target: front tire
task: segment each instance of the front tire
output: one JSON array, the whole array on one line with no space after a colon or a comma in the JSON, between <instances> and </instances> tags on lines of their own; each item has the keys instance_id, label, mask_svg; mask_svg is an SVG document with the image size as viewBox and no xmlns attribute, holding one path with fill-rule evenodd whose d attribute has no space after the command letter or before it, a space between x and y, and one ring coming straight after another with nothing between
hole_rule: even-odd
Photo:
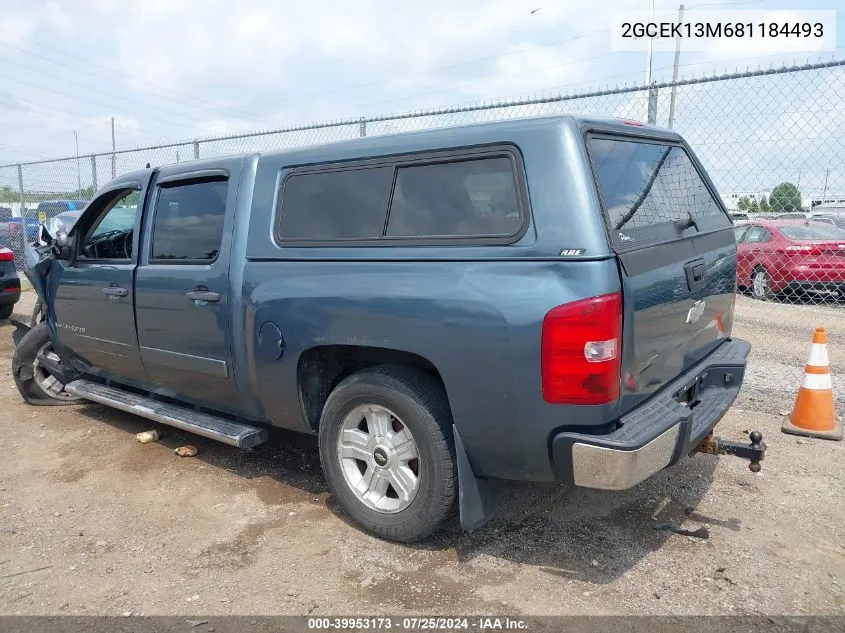
<instances>
[{"instance_id":1,"label":"front tire","mask_svg":"<svg viewBox=\"0 0 845 633\"><path fill-rule=\"evenodd\" d=\"M455 509L457 473L449 407L442 386L426 373L408 368L383 366L358 372L344 379L331 393L322 412L319 433L320 458L330 489L341 508L367 532L384 539L405 543L423 540L438 530Z\"/></svg>"},{"instance_id":2,"label":"front tire","mask_svg":"<svg viewBox=\"0 0 845 633\"><path fill-rule=\"evenodd\" d=\"M27 403L37 405L62 405L78 403L81 399L66 392L61 381L50 373L41 363L42 358L48 357L54 361L58 361L58 356L53 349L46 323L40 323L25 334L16 348L12 361L12 374L19 392Z\"/></svg>"}]
</instances>

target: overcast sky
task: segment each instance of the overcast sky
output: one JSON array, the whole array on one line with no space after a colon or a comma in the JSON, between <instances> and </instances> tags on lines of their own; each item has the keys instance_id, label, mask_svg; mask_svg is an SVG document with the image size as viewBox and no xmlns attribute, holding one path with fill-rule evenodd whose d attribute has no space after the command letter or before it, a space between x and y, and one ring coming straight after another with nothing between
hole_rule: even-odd
<instances>
[{"instance_id":1,"label":"overcast sky","mask_svg":"<svg viewBox=\"0 0 845 633\"><path fill-rule=\"evenodd\" d=\"M109 0L4 0L0 23L0 163L75 153L73 131L78 130L82 154L110 147L110 116L117 117L117 144L122 147L262 128L489 99L644 81L645 53L610 51L611 11L623 8L647 8L647 1L476 0L411 2L316 0L305 2L206 0L147 0L140 2ZM682 53L682 74L758 63L745 58L761 54L765 63L781 59L769 49L718 53ZM797 3L774 0L718 3L711 0L706 5L758 10L795 7ZM656 77L671 76L672 52L656 53L653 64ZM677 12L677 2L656 1L656 15L669 18ZM842 8L842 2L808 3L806 8Z\"/></svg>"},{"instance_id":2,"label":"overcast sky","mask_svg":"<svg viewBox=\"0 0 845 633\"><path fill-rule=\"evenodd\" d=\"M538 95L644 82L647 56L642 52L613 52L610 40L611 12L625 8L648 9L648 0L591 0L431 0L412 2L317 0L298 2L271 0L146 0L142 2L111 0L4 0L0 20L0 164L74 154L74 130L78 130L80 154L110 149L110 117L115 116L117 147L128 147L228 133L526 95ZM773 55L777 48L760 46L707 52L682 51L680 76L806 59L808 55ZM845 1L742 0L687 2L687 7L771 10L790 8L845 9ZM653 65L655 79L671 78L673 52L654 54ZM677 1L656 0L656 18L671 19L677 14ZM842 56L842 44L836 52L821 55L825 59Z\"/></svg>"}]
</instances>

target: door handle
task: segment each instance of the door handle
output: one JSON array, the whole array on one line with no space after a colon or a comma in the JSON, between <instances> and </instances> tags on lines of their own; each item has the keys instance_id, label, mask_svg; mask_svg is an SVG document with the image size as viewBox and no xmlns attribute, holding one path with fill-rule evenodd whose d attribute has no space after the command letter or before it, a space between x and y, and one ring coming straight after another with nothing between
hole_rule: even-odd
<instances>
[{"instance_id":1,"label":"door handle","mask_svg":"<svg viewBox=\"0 0 845 633\"><path fill-rule=\"evenodd\" d=\"M701 286L707 272L707 266L703 259L699 259L687 262L684 266L688 288L691 292L695 291L700 286Z\"/></svg>"},{"instance_id":2,"label":"door handle","mask_svg":"<svg viewBox=\"0 0 845 633\"><path fill-rule=\"evenodd\" d=\"M102 288L103 293L111 297L123 297L128 295L128 290L124 288L113 286Z\"/></svg>"},{"instance_id":3,"label":"door handle","mask_svg":"<svg viewBox=\"0 0 845 633\"><path fill-rule=\"evenodd\" d=\"M197 288L196 290L186 293L186 297L190 300L197 302L216 302L220 301L220 294L215 292L211 292L206 289Z\"/></svg>"}]
</instances>

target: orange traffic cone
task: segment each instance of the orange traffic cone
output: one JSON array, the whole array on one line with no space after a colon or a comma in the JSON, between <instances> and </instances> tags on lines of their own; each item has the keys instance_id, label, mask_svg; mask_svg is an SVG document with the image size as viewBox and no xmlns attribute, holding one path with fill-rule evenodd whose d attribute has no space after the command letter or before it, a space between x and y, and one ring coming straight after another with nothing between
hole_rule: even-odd
<instances>
[{"instance_id":1,"label":"orange traffic cone","mask_svg":"<svg viewBox=\"0 0 845 633\"><path fill-rule=\"evenodd\" d=\"M792 413L782 426L783 433L837 440L843 439L843 428L841 423L837 421L826 345L827 337L824 328L817 328L814 335L812 347Z\"/></svg>"}]
</instances>

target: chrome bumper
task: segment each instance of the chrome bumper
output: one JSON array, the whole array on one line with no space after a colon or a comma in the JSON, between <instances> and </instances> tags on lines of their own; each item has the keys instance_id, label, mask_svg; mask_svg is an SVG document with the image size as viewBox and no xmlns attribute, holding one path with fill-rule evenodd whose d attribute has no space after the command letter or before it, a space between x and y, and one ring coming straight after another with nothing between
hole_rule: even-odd
<instances>
[{"instance_id":1,"label":"chrome bumper","mask_svg":"<svg viewBox=\"0 0 845 633\"><path fill-rule=\"evenodd\" d=\"M641 448L625 451L578 442L572 445L573 480L575 485L584 487L611 490L622 490L632 487L668 466L672 462L681 428L676 425L663 433Z\"/></svg>"},{"instance_id":2,"label":"chrome bumper","mask_svg":"<svg viewBox=\"0 0 845 633\"><path fill-rule=\"evenodd\" d=\"M750 347L748 342L738 339L728 339L710 354L649 399L621 417L615 430L604 435L563 431L552 437L551 448L553 466L557 479L582 487L610 490L622 490L636 485L695 450L729 409L739 392ZM695 407L688 406L690 397L695 399Z\"/></svg>"}]
</instances>

